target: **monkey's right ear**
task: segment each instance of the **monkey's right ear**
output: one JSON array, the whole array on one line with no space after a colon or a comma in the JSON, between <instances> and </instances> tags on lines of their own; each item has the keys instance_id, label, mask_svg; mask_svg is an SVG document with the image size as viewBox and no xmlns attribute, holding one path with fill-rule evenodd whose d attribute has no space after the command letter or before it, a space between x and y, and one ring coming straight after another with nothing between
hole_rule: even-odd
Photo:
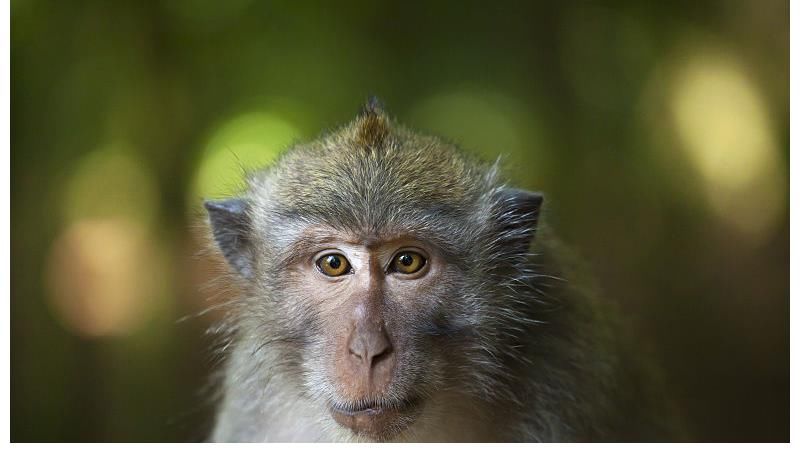
<instances>
[{"instance_id":1,"label":"monkey's right ear","mask_svg":"<svg viewBox=\"0 0 800 463\"><path fill-rule=\"evenodd\" d=\"M497 206L496 215L502 235L502 240L507 242L518 252L527 252L529 246L535 235L543 198L542 193L513 188L502 188L497 193Z\"/></svg>"},{"instance_id":2,"label":"monkey's right ear","mask_svg":"<svg viewBox=\"0 0 800 463\"><path fill-rule=\"evenodd\" d=\"M247 214L247 203L241 199L229 199L216 201L206 200L204 205L208 213L215 242L226 259L233 269L246 278L253 277L253 256L249 238L250 220Z\"/></svg>"}]
</instances>

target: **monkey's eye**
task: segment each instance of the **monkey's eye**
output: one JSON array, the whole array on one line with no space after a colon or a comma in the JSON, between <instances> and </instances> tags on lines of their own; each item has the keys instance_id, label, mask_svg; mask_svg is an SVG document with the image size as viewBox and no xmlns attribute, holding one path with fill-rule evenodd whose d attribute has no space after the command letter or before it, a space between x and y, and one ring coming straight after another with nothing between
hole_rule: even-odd
<instances>
[{"instance_id":1,"label":"monkey's eye","mask_svg":"<svg viewBox=\"0 0 800 463\"><path fill-rule=\"evenodd\" d=\"M326 275L333 277L340 276L350 271L350 263L343 255L336 253L332 253L323 256L317 260L316 264L319 270Z\"/></svg>"},{"instance_id":2,"label":"monkey's eye","mask_svg":"<svg viewBox=\"0 0 800 463\"><path fill-rule=\"evenodd\" d=\"M424 267L426 260L421 254L413 251L402 251L394 257L389 270L405 274L409 274L417 272Z\"/></svg>"}]
</instances>

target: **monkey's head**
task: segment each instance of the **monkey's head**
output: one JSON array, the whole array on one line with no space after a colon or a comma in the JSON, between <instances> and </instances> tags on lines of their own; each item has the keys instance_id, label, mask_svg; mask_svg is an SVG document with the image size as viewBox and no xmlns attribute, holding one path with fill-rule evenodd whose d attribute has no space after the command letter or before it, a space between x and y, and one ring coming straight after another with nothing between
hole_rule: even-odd
<instances>
[{"instance_id":1,"label":"monkey's head","mask_svg":"<svg viewBox=\"0 0 800 463\"><path fill-rule=\"evenodd\" d=\"M496 167L466 155L437 138L417 135L393 123L376 104L370 103L353 123L312 143L292 147L270 168L249 176L247 191L239 198L206 202L215 241L246 293L235 310L237 337L252 347L253 357L270 353L266 361L253 361L253 378L279 377L297 391L297 397L324 411L327 423L367 439L388 440L415 429L415 423L449 411L438 406L438 398L449 395L484 404L504 398L506 381L512 375L525 326L533 322L523 303L532 289L528 253L542 199L539 194L509 188L500 183Z\"/></svg>"}]
</instances>

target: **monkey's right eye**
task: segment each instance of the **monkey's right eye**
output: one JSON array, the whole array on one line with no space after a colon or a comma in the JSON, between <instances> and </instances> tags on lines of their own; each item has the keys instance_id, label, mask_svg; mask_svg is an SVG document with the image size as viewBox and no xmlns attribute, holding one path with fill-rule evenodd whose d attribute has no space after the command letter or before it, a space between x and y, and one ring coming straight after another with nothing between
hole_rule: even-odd
<instances>
[{"instance_id":1,"label":"monkey's right eye","mask_svg":"<svg viewBox=\"0 0 800 463\"><path fill-rule=\"evenodd\" d=\"M325 275L333 277L341 276L350 271L350 263L343 255L336 253L332 253L323 256L317 260L316 264L319 270Z\"/></svg>"}]
</instances>

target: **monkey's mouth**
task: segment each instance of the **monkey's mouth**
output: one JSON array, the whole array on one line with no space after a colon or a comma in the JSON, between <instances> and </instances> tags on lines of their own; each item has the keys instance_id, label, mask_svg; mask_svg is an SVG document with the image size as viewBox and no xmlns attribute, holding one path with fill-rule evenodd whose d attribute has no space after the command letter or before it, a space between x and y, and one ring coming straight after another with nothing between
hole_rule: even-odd
<instances>
[{"instance_id":1,"label":"monkey's mouth","mask_svg":"<svg viewBox=\"0 0 800 463\"><path fill-rule=\"evenodd\" d=\"M421 402L420 398L413 398L396 401L370 401L330 404L329 408L332 416L339 425L348 428L356 434L373 440L382 441L390 439L410 425L418 415Z\"/></svg>"}]
</instances>

